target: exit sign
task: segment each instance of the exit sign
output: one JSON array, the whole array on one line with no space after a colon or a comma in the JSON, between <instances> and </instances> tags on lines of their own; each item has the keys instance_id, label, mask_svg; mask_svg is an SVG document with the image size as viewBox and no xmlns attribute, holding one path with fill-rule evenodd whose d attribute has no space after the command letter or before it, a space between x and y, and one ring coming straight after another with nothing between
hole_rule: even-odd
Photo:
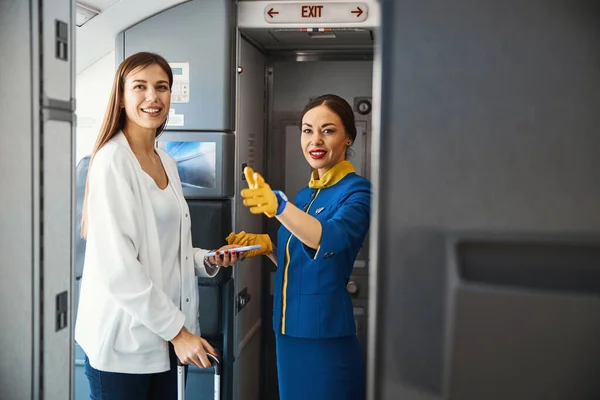
<instances>
[{"instance_id":1,"label":"exit sign","mask_svg":"<svg viewBox=\"0 0 600 400\"><path fill-rule=\"evenodd\" d=\"M291 2L284 4L270 4L265 7L264 15L267 22L276 24L279 23L343 23L362 22L367 19L368 9L367 5L363 3L300 3Z\"/></svg>"}]
</instances>

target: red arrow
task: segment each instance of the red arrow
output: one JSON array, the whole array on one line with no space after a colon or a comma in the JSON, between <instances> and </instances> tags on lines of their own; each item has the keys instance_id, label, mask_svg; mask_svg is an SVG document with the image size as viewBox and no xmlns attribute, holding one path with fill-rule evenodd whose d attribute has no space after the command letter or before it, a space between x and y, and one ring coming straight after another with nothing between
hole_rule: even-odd
<instances>
[{"instance_id":1,"label":"red arrow","mask_svg":"<svg viewBox=\"0 0 600 400\"><path fill-rule=\"evenodd\" d=\"M357 10L354 10L350 12L353 13L358 14L355 16L360 17L362 15L363 11L360 7L357 7Z\"/></svg>"},{"instance_id":2,"label":"red arrow","mask_svg":"<svg viewBox=\"0 0 600 400\"><path fill-rule=\"evenodd\" d=\"M273 10L275 9L271 8L267 13L272 19L274 14L278 14L280 13Z\"/></svg>"}]
</instances>

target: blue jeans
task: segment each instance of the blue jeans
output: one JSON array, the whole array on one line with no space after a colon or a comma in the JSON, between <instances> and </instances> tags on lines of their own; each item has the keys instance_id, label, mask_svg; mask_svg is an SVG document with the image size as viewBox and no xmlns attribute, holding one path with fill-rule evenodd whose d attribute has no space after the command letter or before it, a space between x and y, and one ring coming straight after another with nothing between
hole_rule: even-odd
<instances>
[{"instance_id":1,"label":"blue jeans","mask_svg":"<svg viewBox=\"0 0 600 400\"><path fill-rule=\"evenodd\" d=\"M169 350L171 367L169 371L151 374L133 374L106 372L95 369L89 363L87 355L85 357L85 363L84 372L88 379L90 388L90 398L93 400L177 400L177 359L172 344L169 342ZM187 379L187 366L185 366L185 375Z\"/></svg>"}]
</instances>

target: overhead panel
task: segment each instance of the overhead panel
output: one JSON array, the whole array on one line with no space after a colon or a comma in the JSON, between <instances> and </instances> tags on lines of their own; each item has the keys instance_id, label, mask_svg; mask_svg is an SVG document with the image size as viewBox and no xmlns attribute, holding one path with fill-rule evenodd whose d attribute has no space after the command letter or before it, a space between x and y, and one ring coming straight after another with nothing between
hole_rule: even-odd
<instances>
[{"instance_id":1,"label":"overhead panel","mask_svg":"<svg viewBox=\"0 0 600 400\"><path fill-rule=\"evenodd\" d=\"M239 3L238 18L238 25L244 34L261 45L267 50L311 50L315 49L356 50L372 49L374 42L374 34L379 22L379 5L376 1L353 2L330 1L321 3L288 1L284 2L253 1Z\"/></svg>"},{"instance_id":2,"label":"overhead panel","mask_svg":"<svg viewBox=\"0 0 600 400\"><path fill-rule=\"evenodd\" d=\"M286 1L242 1L238 3L238 26L243 29L251 28L282 27L301 27L309 25L313 27L352 27L375 28L379 25L379 2L372 0L360 2L328 1L319 3L312 1L308 2Z\"/></svg>"},{"instance_id":3,"label":"overhead panel","mask_svg":"<svg viewBox=\"0 0 600 400\"><path fill-rule=\"evenodd\" d=\"M226 0L196 0L179 5L152 17L126 30L117 36L117 63L132 54L142 51L155 52L166 58L171 65L174 76L173 95L166 129L189 131L233 131L234 127L235 43L232 24L234 12L234 3Z\"/></svg>"},{"instance_id":4,"label":"overhead panel","mask_svg":"<svg viewBox=\"0 0 600 400\"><path fill-rule=\"evenodd\" d=\"M346 48L357 49L371 49L374 43L374 33L371 29L359 28L286 28L264 29L248 29L243 32L255 41L261 44L266 50L280 50L293 49L297 50L310 49L325 49L329 48L336 49L342 49Z\"/></svg>"}]
</instances>

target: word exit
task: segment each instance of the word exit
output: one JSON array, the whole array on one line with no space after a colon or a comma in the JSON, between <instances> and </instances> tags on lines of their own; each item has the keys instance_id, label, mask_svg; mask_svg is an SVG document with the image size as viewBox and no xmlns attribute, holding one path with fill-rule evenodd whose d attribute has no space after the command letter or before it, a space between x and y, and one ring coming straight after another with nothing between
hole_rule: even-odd
<instances>
[{"instance_id":1,"label":"word exit","mask_svg":"<svg viewBox=\"0 0 600 400\"><path fill-rule=\"evenodd\" d=\"M315 5L313 6L307 5L303 6L302 7L302 18L321 18L322 16L322 10L324 6L322 5Z\"/></svg>"},{"instance_id":2,"label":"word exit","mask_svg":"<svg viewBox=\"0 0 600 400\"><path fill-rule=\"evenodd\" d=\"M273 24L296 23L305 23L310 22L315 23L356 23L365 21L368 16L368 6L363 3L325 3L321 4L317 3L290 2L283 4L268 4L264 10L264 16L267 22Z\"/></svg>"}]
</instances>

